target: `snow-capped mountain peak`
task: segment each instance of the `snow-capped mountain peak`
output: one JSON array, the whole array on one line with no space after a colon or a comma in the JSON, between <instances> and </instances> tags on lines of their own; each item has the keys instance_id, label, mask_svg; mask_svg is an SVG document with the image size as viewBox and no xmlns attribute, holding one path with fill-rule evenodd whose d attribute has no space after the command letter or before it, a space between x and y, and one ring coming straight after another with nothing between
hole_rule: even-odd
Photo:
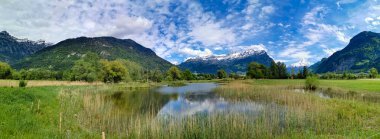
<instances>
[{"instance_id":1,"label":"snow-capped mountain peak","mask_svg":"<svg viewBox=\"0 0 380 139\"><path fill-rule=\"evenodd\" d=\"M236 59L240 59L254 55L258 55L261 54L266 53L265 50L253 49L248 49L244 51L231 53L227 55L215 55L203 57L190 58L187 60L227 60Z\"/></svg>"},{"instance_id":2,"label":"snow-capped mountain peak","mask_svg":"<svg viewBox=\"0 0 380 139\"><path fill-rule=\"evenodd\" d=\"M293 67L298 67L309 66L310 65L310 61L309 63L306 59L302 59L298 62L290 65Z\"/></svg>"}]
</instances>

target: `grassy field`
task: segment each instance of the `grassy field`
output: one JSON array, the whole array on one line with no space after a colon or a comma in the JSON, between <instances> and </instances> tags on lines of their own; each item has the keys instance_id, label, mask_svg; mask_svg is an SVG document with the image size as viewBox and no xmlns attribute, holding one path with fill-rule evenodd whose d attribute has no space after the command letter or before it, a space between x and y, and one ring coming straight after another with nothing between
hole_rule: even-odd
<instances>
[{"instance_id":1,"label":"grassy field","mask_svg":"<svg viewBox=\"0 0 380 139\"><path fill-rule=\"evenodd\" d=\"M100 82L96 82L92 83L76 81L70 82L72 81L53 81L29 80L31 81L27 81L27 87L31 87L48 86L80 86L97 85L101 85L104 83ZM0 80L0 87L18 87L19 83L19 81L17 80Z\"/></svg>"},{"instance_id":2,"label":"grassy field","mask_svg":"<svg viewBox=\"0 0 380 139\"><path fill-rule=\"evenodd\" d=\"M372 79L367 79L365 80L320 80L320 86L326 88L330 87L331 88L337 88L345 90L359 91L359 92L363 91L368 92L380 93L380 80L375 79L371 80ZM278 85L287 86L303 86L304 84L304 80L254 80L251 84L258 85L275 85L280 86Z\"/></svg>"},{"instance_id":3,"label":"grassy field","mask_svg":"<svg viewBox=\"0 0 380 139\"><path fill-rule=\"evenodd\" d=\"M245 80L243 81L233 81L223 85L216 90L217 94L232 102L249 101L264 103L268 104L262 114L255 118L244 115L230 113L206 117L198 116L177 120L172 120L156 118L158 109L168 101L177 96L162 96L152 95L142 89L136 90L132 88L148 88L163 84L132 83L113 85L98 85L62 86L58 84L51 86L22 88L14 87L0 87L0 134L0 138L100 138L103 131L108 138L117 138L121 136L128 138L380 138L380 104L366 101L341 98L326 99L310 94L294 93L290 88L302 88L305 80ZM321 87L326 88L331 87L340 91L376 92L380 89L375 85L380 83L378 80L351 80L347 81L333 80L321 80ZM122 93L131 88L136 91ZM282 108L286 108L285 114Z\"/></svg>"}]
</instances>

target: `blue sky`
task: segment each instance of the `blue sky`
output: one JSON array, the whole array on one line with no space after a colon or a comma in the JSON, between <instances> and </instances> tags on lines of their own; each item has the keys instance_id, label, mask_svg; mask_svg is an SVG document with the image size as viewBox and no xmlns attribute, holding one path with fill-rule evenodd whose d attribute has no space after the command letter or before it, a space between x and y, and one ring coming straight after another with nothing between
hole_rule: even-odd
<instances>
[{"instance_id":1,"label":"blue sky","mask_svg":"<svg viewBox=\"0 0 380 139\"><path fill-rule=\"evenodd\" d=\"M223 55L248 49L265 49L274 60L284 62L288 65L302 65L314 63L347 45L350 38L362 31L369 31L380 32L380 0L296 0L102 0L10 0L2 0L0 7L0 30L5 30L17 37L35 40L43 39L49 42L56 43L65 39L83 36L93 37L98 36L113 36L119 38L130 38L153 50L161 57L176 64L192 57L215 55Z\"/></svg>"}]
</instances>

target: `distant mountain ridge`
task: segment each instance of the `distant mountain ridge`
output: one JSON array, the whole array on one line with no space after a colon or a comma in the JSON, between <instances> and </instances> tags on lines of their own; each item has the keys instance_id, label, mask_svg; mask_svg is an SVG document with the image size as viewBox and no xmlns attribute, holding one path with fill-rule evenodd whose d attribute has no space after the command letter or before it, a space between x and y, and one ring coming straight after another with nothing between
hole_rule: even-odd
<instances>
[{"instance_id":1,"label":"distant mountain ridge","mask_svg":"<svg viewBox=\"0 0 380 139\"><path fill-rule=\"evenodd\" d=\"M252 62L257 62L264 65L269 66L273 60L264 50L249 49L244 51L232 53L224 56L214 56L202 57L192 58L187 60L179 65L180 68L184 70L184 69L188 69L193 72L202 73L216 73L218 69L223 69L230 73L231 72L246 72L247 65Z\"/></svg>"},{"instance_id":2,"label":"distant mountain ridge","mask_svg":"<svg viewBox=\"0 0 380 139\"><path fill-rule=\"evenodd\" d=\"M121 59L125 59L130 60L139 64L144 68L153 70L154 69L165 70L173 65L169 62L157 56L152 50L141 45L130 39L119 39L112 37L96 37L92 38L84 37L80 37L78 38L68 39L60 42L54 45L41 50L34 54L30 56L23 59L15 64L14 63L14 67L18 69L27 68L45 68L58 71L67 70L73 66L75 61L79 59L87 53L92 52L99 55L101 58L110 60Z\"/></svg>"},{"instance_id":3,"label":"distant mountain ridge","mask_svg":"<svg viewBox=\"0 0 380 139\"><path fill-rule=\"evenodd\" d=\"M317 73L334 72L343 72L347 71L354 72L367 72L370 68L374 67L380 70L380 34L368 31L363 31L352 38L349 43L345 48L341 50L336 52L328 58L320 61L310 67L313 71Z\"/></svg>"},{"instance_id":4,"label":"distant mountain ridge","mask_svg":"<svg viewBox=\"0 0 380 139\"><path fill-rule=\"evenodd\" d=\"M49 46L53 45L41 40L39 41L33 41L26 39L19 39L10 35L7 31L3 31L1 32L0 33L0 61L6 62L9 63L14 63L18 60L35 53L40 50Z\"/></svg>"}]
</instances>

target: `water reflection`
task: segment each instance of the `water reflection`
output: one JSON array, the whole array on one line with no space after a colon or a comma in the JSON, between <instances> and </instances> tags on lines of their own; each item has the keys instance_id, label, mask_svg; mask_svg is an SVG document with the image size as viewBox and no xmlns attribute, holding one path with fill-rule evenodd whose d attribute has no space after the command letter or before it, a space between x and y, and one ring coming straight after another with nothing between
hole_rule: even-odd
<instances>
[{"instance_id":1,"label":"water reflection","mask_svg":"<svg viewBox=\"0 0 380 139\"><path fill-rule=\"evenodd\" d=\"M265 109L284 109L273 103L263 102L255 102L246 100L244 101L229 100L217 95L212 91L219 85L214 83L192 83L179 87L173 87L165 86L153 89L140 89L121 91L110 94L107 96L107 100L113 104L112 109L118 113L125 116L153 115L160 117L176 118L180 118L197 115L226 114L232 113L233 114L243 114L248 115L253 118L262 114Z\"/></svg>"},{"instance_id":2,"label":"water reflection","mask_svg":"<svg viewBox=\"0 0 380 139\"><path fill-rule=\"evenodd\" d=\"M198 93L203 94L212 92L218 85L219 84L213 83L191 83L184 86L176 87L164 86L157 89L157 92L164 94L179 94L194 93Z\"/></svg>"},{"instance_id":3,"label":"water reflection","mask_svg":"<svg viewBox=\"0 0 380 139\"><path fill-rule=\"evenodd\" d=\"M298 93L302 93L304 94L308 93L313 94L321 98L329 99L332 98L331 96L322 90L317 90L313 91L302 89L294 89L294 92Z\"/></svg>"},{"instance_id":4,"label":"water reflection","mask_svg":"<svg viewBox=\"0 0 380 139\"><path fill-rule=\"evenodd\" d=\"M178 118L196 115L206 115L219 113L248 114L253 117L262 113L266 106L266 104L257 102L247 101L229 101L213 93L213 89L217 88L219 84L211 83L193 83L185 86L179 87L171 87L167 86L157 89L157 92L164 94L178 94L178 98L170 100L167 104L166 103L158 113L158 117L165 117Z\"/></svg>"},{"instance_id":5,"label":"water reflection","mask_svg":"<svg viewBox=\"0 0 380 139\"><path fill-rule=\"evenodd\" d=\"M120 91L116 92L108 96L107 99L113 103L113 109L117 109L115 110L120 111L125 115L131 115L152 114L157 114L162 107L172 99L176 99L178 95L174 94L166 94L152 93L150 89L132 89L134 90Z\"/></svg>"}]
</instances>

